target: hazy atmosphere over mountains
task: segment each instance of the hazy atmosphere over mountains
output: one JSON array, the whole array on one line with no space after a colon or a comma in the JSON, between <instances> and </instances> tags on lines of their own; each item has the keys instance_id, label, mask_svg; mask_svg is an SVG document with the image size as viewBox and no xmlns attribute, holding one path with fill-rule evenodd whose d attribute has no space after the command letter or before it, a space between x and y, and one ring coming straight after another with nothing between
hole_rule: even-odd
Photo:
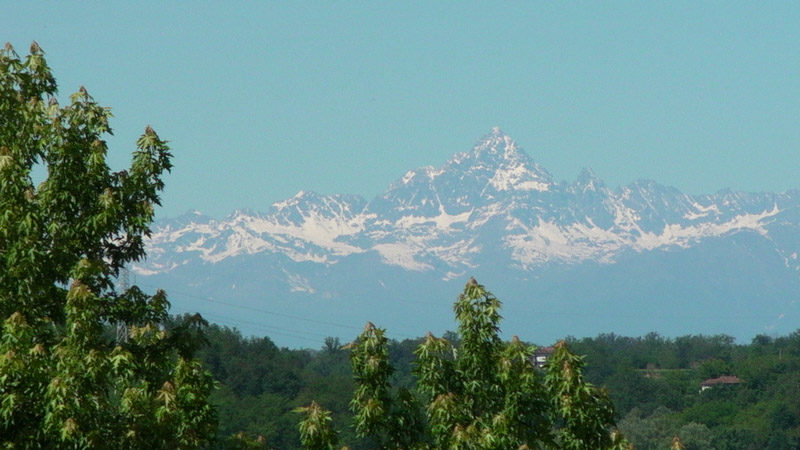
<instances>
[{"instance_id":1,"label":"hazy atmosphere over mountains","mask_svg":"<svg viewBox=\"0 0 800 450\"><path fill-rule=\"evenodd\" d=\"M351 339L368 319L388 329L392 338L411 337L452 328L450 307L467 278L474 276L504 301L505 328L525 339L545 345L564 335L582 336L605 332L636 335L654 331L667 335L724 333L746 340L760 333L772 334L793 331L800 318L800 233L800 190L777 193L746 193L723 190L713 194L689 195L647 179L613 190L586 168L574 182L560 182L497 127L466 152L456 154L440 168L424 167L409 171L374 200L346 194L325 196L306 191L276 203L266 212L237 211L220 221L196 212L157 222L148 247L149 259L131 269L139 285L166 288L176 312L199 310L212 321L237 327L247 334L270 335L280 345L318 347L326 335Z\"/></svg>"}]
</instances>

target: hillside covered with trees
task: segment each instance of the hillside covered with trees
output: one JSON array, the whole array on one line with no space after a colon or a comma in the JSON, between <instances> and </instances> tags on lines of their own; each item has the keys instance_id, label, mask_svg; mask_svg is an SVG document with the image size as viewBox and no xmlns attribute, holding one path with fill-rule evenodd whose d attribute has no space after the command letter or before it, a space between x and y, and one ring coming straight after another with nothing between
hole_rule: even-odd
<instances>
[{"instance_id":1,"label":"hillside covered with trees","mask_svg":"<svg viewBox=\"0 0 800 450\"><path fill-rule=\"evenodd\" d=\"M586 358L585 375L588 382L607 388L614 406L618 428L636 449L667 449L678 435L686 449L795 449L800 439L800 331L783 337L756 336L751 343L737 344L729 337L696 335L666 338L653 333L643 337L626 337L607 333L591 338L566 338L569 349ZM333 427L340 432L340 441L354 448L371 448L369 444L357 445L349 404L356 386L350 366L349 353L336 339L329 339L324 347L317 350L294 350L276 347L267 337L244 337L235 330L211 324L208 329L208 346L198 354L222 385L210 398L219 407L220 436L227 437L243 431L252 437L264 436L268 448L301 448L295 409L315 401L332 411ZM421 338L387 342L389 359L396 370L391 378L395 386L410 388L414 385L413 365L414 351L425 339ZM731 374L742 380L740 384L713 387L700 392L703 381ZM447 333L448 340L458 343L458 333Z\"/></svg>"}]
</instances>

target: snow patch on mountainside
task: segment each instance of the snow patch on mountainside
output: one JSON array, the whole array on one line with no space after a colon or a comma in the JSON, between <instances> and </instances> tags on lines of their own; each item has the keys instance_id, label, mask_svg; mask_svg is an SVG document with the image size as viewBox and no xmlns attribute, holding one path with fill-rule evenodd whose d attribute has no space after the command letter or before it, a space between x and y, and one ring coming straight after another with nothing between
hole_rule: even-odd
<instances>
[{"instance_id":1,"label":"snow patch on mountainside","mask_svg":"<svg viewBox=\"0 0 800 450\"><path fill-rule=\"evenodd\" d=\"M631 247L639 251L650 250L661 247L676 246L685 248L703 238L717 236L722 236L734 232L746 230L754 231L766 237L767 231L764 227L763 220L780 213L776 204L772 210L756 214L741 214L724 223L707 222L684 227L678 224L670 224L665 227L661 234L649 233L644 233L632 243Z\"/></svg>"},{"instance_id":2,"label":"snow patch on mountainside","mask_svg":"<svg viewBox=\"0 0 800 450\"><path fill-rule=\"evenodd\" d=\"M430 181L445 172L441 169L437 169L432 166L425 166L415 170L411 170L406 173L401 179L401 184L406 185L413 181L412 180L419 175L424 175L427 180Z\"/></svg>"},{"instance_id":3,"label":"snow patch on mountainside","mask_svg":"<svg viewBox=\"0 0 800 450\"><path fill-rule=\"evenodd\" d=\"M387 243L374 245L372 248L380 254L384 263L391 265L399 266L405 269L415 271L423 271L432 269L431 265L426 263L420 262L415 259L418 249L404 243Z\"/></svg>"},{"instance_id":4,"label":"snow patch on mountainside","mask_svg":"<svg viewBox=\"0 0 800 450\"><path fill-rule=\"evenodd\" d=\"M456 272L448 271L442 278L443 281L450 281L450 280L463 278L466 274L466 272Z\"/></svg>"},{"instance_id":5,"label":"snow patch on mountainside","mask_svg":"<svg viewBox=\"0 0 800 450\"><path fill-rule=\"evenodd\" d=\"M453 267L463 267L474 268L477 266L471 262L472 258L480 253L482 247L474 244L474 239L463 239L449 245L432 246L426 250L435 255L437 258Z\"/></svg>"},{"instance_id":6,"label":"snow patch on mountainside","mask_svg":"<svg viewBox=\"0 0 800 450\"><path fill-rule=\"evenodd\" d=\"M283 236L306 241L329 251L336 256L344 256L364 251L360 248L338 241L341 237L356 234L364 230L366 220L370 218L366 215L358 215L349 220L341 217L327 217L313 210L306 216L301 224L282 224L271 220L254 217L245 217L241 219L244 226L243 233L266 234L276 236Z\"/></svg>"},{"instance_id":7,"label":"snow patch on mountainside","mask_svg":"<svg viewBox=\"0 0 800 450\"><path fill-rule=\"evenodd\" d=\"M469 228L475 230L487 224L492 219L504 214L506 211L501 203L493 203L478 210L472 215L470 223L468 225Z\"/></svg>"},{"instance_id":8,"label":"snow patch on mountainside","mask_svg":"<svg viewBox=\"0 0 800 450\"><path fill-rule=\"evenodd\" d=\"M493 177L489 180L489 184L498 191L507 191L511 190L526 191L548 191L550 186L549 183L540 181L537 176L522 164L518 164L511 167L499 169L495 172Z\"/></svg>"},{"instance_id":9,"label":"snow patch on mountainside","mask_svg":"<svg viewBox=\"0 0 800 450\"><path fill-rule=\"evenodd\" d=\"M215 263L230 257L245 254L255 254L264 251L275 251L275 246L261 238L250 233L244 227L234 226L230 229L231 233L227 238L224 245L219 251L215 252L216 246L207 249L200 246L194 246L187 250L196 250L202 252L202 258L209 262ZM203 240L201 237L198 242Z\"/></svg>"},{"instance_id":10,"label":"snow patch on mountainside","mask_svg":"<svg viewBox=\"0 0 800 450\"><path fill-rule=\"evenodd\" d=\"M152 234L148 240L149 244L156 246L177 241L187 235L198 234L215 237L219 236L222 226L215 221L208 223L191 223L182 228L174 229L170 226L156 230Z\"/></svg>"},{"instance_id":11,"label":"snow patch on mountainside","mask_svg":"<svg viewBox=\"0 0 800 450\"><path fill-rule=\"evenodd\" d=\"M137 273L146 274L156 271L168 271L176 268L175 264L158 264L158 260L166 255L166 247L170 247L173 253L196 253L201 260L210 263L217 263L230 257L264 252L283 253L295 262L307 261L319 263L329 263L337 258L366 251L358 247L338 240L364 231L366 220L374 219L375 215L359 214L347 218L344 214L332 215L312 210L304 212L300 223L281 223L278 218L270 216L264 217L239 213L227 220L199 224L193 223L179 229L174 229L170 226L157 230L152 234L147 243L152 263L136 266ZM287 201L276 205L293 206Z\"/></svg>"},{"instance_id":12,"label":"snow patch on mountainside","mask_svg":"<svg viewBox=\"0 0 800 450\"><path fill-rule=\"evenodd\" d=\"M526 268L537 264L554 260L559 260L567 262L575 262L590 259L597 259L601 262L611 262L611 257L623 244L622 240L619 235L609 230L605 230L597 226L589 220L585 223L576 223L565 226L560 226L554 221L544 221L540 219L537 225L533 227L528 227L518 222L514 227L522 229L523 233L509 234L504 240L504 244L512 250L511 258Z\"/></svg>"},{"instance_id":13,"label":"snow patch on mountainside","mask_svg":"<svg viewBox=\"0 0 800 450\"><path fill-rule=\"evenodd\" d=\"M440 202L439 207L439 215L431 217L421 216L404 216L397 220L394 225L399 229L409 229L416 225L432 224L438 229L444 231L450 230L453 225L459 223L467 223L472 212L471 210L463 213L452 215L446 212Z\"/></svg>"},{"instance_id":14,"label":"snow patch on mountainside","mask_svg":"<svg viewBox=\"0 0 800 450\"><path fill-rule=\"evenodd\" d=\"M708 206L704 206L696 202L691 202L692 206L694 207L696 211L691 211L686 213L683 217L689 220L694 220L706 217L711 214L720 214L719 208L714 203Z\"/></svg>"},{"instance_id":15,"label":"snow patch on mountainside","mask_svg":"<svg viewBox=\"0 0 800 450\"><path fill-rule=\"evenodd\" d=\"M311 285L308 279L298 274L291 273L284 269L283 272L286 275L288 284L289 284L291 292L305 292L311 294L315 294L316 290Z\"/></svg>"},{"instance_id":16,"label":"snow patch on mountainside","mask_svg":"<svg viewBox=\"0 0 800 450\"><path fill-rule=\"evenodd\" d=\"M614 224L622 230L629 231L638 228L637 222L642 219L635 210L625 205L621 202L618 201L613 203L614 215Z\"/></svg>"},{"instance_id":17,"label":"snow patch on mountainside","mask_svg":"<svg viewBox=\"0 0 800 450\"><path fill-rule=\"evenodd\" d=\"M527 227L519 221L512 221L506 229L513 230L519 229L523 232L506 235L503 243L512 250L511 257L525 268L541 263L556 260L567 262L574 262L592 259L602 263L612 263L616 254L625 247L639 252L668 247L680 247L685 248L704 238L724 235L734 232L745 230L755 231L763 235L767 234L763 220L780 213L776 204L772 210L756 214L741 214L724 223L709 222L687 226L676 224L667 224L660 233L643 231L635 222L630 211L621 210L617 224L627 232L619 233L597 227L587 216L586 223L575 223L564 226L552 221L544 221L540 219L535 227Z\"/></svg>"}]
</instances>

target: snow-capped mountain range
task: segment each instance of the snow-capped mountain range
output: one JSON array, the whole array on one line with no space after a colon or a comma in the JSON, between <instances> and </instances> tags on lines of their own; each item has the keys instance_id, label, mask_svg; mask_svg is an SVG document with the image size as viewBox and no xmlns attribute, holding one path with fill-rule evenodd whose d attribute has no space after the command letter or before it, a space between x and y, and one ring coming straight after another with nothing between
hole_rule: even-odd
<instances>
[{"instance_id":1,"label":"snow-capped mountain range","mask_svg":"<svg viewBox=\"0 0 800 450\"><path fill-rule=\"evenodd\" d=\"M310 346L324 334L348 336L342 329L360 325L350 320L374 312L408 336L422 335L427 329L413 329L416 324L439 330L452 328L451 313L431 305L448 305L471 274L506 302L506 315L518 324L547 323L540 332L525 337L534 341L551 340L566 334L583 335L599 332L726 333L745 339L749 334L791 331L786 314L797 316L800 280L800 190L779 193L743 193L727 190L695 197L646 179L612 190L587 169L573 182L559 182L497 127L467 152L457 154L440 168L424 167L407 172L381 195L369 201L355 195L324 195L303 191L289 199L274 203L266 213L239 211L220 221L195 212L156 223L148 245L148 260L131 268L138 281L166 286L177 309L205 311L210 320L233 324L248 333L268 335L287 345ZM300 343L296 329L313 325L320 333ZM659 326L652 315L660 308L673 314L660 317L677 323ZM734 321L702 319L732 312L745 315ZM680 324L696 322L708 327L695 329ZM685 276L675 276L693 265L696 270ZM336 317L327 328L318 323ZM294 321L294 328L278 328ZM554 322L562 316L563 328Z\"/></svg>"}]
</instances>

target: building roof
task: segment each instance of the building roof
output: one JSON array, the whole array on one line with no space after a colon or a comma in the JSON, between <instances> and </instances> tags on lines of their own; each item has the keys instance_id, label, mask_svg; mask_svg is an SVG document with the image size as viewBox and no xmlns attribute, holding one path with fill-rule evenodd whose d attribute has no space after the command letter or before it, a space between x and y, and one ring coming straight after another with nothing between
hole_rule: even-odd
<instances>
[{"instance_id":1,"label":"building roof","mask_svg":"<svg viewBox=\"0 0 800 450\"><path fill-rule=\"evenodd\" d=\"M700 386L711 386L725 384L738 384L744 381L735 376L721 376L717 378L708 379L702 382Z\"/></svg>"}]
</instances>

